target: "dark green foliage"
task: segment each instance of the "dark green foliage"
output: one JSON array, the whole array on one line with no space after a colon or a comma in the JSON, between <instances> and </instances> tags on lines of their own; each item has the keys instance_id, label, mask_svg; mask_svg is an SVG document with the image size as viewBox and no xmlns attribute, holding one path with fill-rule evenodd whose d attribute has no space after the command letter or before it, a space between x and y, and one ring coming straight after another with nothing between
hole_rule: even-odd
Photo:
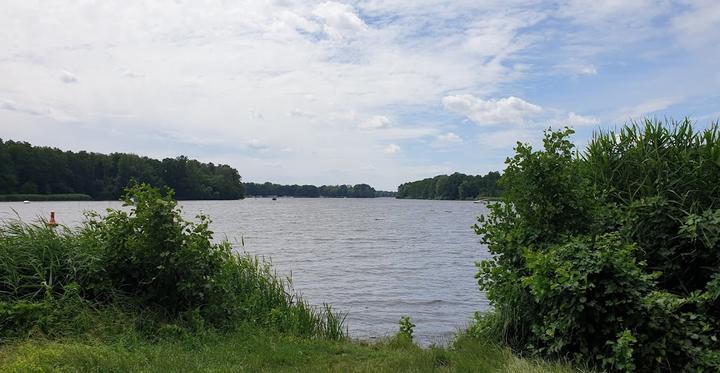
<instances>
[{"instance_id":1,"label":"dark green foliage","mask_svg":"<svg viewBox=\"0 0 720 373\"><path fill-rule=\"evenodd\" d=\"M249 182L244 184L246 193L249 196L268 197L273 196L284 197L282 196L293 197L315 198L319 197L334 198L361 198L390 197L394 195L394 192L377 191L367 184L347 185L324 185L319 187L312 185L281 185L268 182L262 184Z\"/></svg>"},{"instance_id":2,"label":"dark green foliage","mask_svg":"<svg viewBox=\"0 0 720 373\"><path fill-rule=\"evenodd\" d=\"M0 194L0 202L25 201L89 201L93 198L86 194Z\"/></svg>"},{"instance_id":3,"label":"dark green foliage","mask_svg":"<svg viewBox=\"0 0 720 373\"><path fill-rule=\"evenodd\" d=\"M450 175L441 175L431 178L400 184L395 198L422 199L455 200L472 200L485 197L496 197L500 195L501 190L497 184L497 182L500 177L500 173L496 172L491 172L484 176L472 176L456 172Z\"/></svg>"},{"instance_id":4,"label":"dark green foliage","mask_svg":"<svg viewBox=\"0 0 720 373\"><path fill-rule=\"evenodd\" d=\"M104 218L91 214L83 227L74 231L64 227L50 228L43 222L32 225L8 221L0 230L0 338L15 338L26 334L35 328L49 336L72 334L91 327L93 317L118 309L136 319L139 329L152 333L181 333L184 329L224 328L248 322L301 336L343 338L342 322L327 305L324 309L316 310L297 297L287 283L276 276L268 264L250 256L234 254L228 242L213 243L207 216L197 216L197 223L183 220L170 191L166 196L144 183L129 188L123 199L129 209L109 210Z\"/></svg>"},{"instance_id":5,"label":"dark green foliage","mask_svg":"<svg viewBox=\"0 0 720 373\"><path fill-rule=\"evenodd\" d=\"M533 334L539 342L536 348L538 352L546 354L575 354L575 359L582 360L584 356L613 356L607 343L617 338L618 332L627 329L635 329L642 324L645 314L643 308L644 297L651 292L653 276L642 271L642 266L635 262L633 246L623 243L616 235L608 234L594 239L583 236L574 237L570 242L553 246L543 253L527 253L526 258L530 274L523 278L523 285L530 291L536 304L535 310L542 319L531 325Z\"/></svg>"},{"instance_id":6,"label":"dark green foliage","mask_svg":"<svg viewBox=\"0 0 720 373\"><path fill-rule=\"evenodd\" d=\"M108 155L81 151L76 153L47 147L35 147L26 142L4 141L0 140L0 194L38 194L43 195L66 194L85 194L96 200L116 200L122 195L123 189L133 180L147 183L159 188L166 187L174 188L177 199L236 199L243 198L243 187L237 170L226 165L217 165L191 160L183 156L165 159L161 161L131 154L114 153ZM43 197L25 198L36 201Z\"/></svg>"},{"instance_id":7,"label":"dark green foliage","mask_svg":"<svg viewBox=\"0 0 720 373\"><path fill-rule=\"evenodd\" d=\"M208 217L199 215L197 224L184 221L170 192L165 196L145 183L131 188L123 198L124 206L134 207L130 212L119 210L110 211L102 220L94 219L89 221L89 234L95 235L101 247L100 251L105 254L105 270L113 287L137 299L140 303L158 305L172 313L187 311L208 303L208 298L218 291L215 280L221 272L223 263L232 259L231 249L228 243L213 244Z\"/></svg>"},{"instance_id":8,"label":"dark green foliage","mask_svg":"<svg viewBox=\"0 0 720 373\"><path fill-rule=\"evenodd\" d=\"M720 368L719 322L720 318L720 132L716 124L698 133L687 120L679 123L646 122L627 126L616 133L597 133L584 153L577 152L568 138L572 131L547 132L542 151L519 143L514 157L509 159L500 184L504 189L503 203L493 204L488 217L480 217L476 229L493 255L493 259L479 263L478 283L496 307L492 314L480 317L471 332L501 339L517 349L552 357L569 357L611 370L627 371L684 370L714 370Z\"/></svg>"}]
</instances>

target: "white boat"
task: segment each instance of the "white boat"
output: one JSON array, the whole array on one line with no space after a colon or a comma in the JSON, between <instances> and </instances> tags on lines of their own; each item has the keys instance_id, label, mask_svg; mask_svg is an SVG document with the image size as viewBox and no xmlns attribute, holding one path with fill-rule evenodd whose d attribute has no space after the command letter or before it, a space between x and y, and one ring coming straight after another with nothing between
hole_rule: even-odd
<instances>
[{"instance_id":1,"label":"white boat","mask_svg":"<svg viewBox=\"0 0 720 373\"><path fill-rule=\"evenodd\" d=\"M24 204L28 204L31 202L27 200L24 200L23 202Z\"/></svg>"}]
</instances>

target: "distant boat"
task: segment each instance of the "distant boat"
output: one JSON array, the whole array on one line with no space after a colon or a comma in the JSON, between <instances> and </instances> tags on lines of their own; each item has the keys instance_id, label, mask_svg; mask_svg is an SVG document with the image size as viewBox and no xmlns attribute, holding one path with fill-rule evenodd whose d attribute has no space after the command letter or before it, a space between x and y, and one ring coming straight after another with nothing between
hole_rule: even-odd
<instances>
[{"instance_id":1,"label":"distant boat","mask_svg":"<svg viewBox=\"0 0 720 373\"><path fill-rule=\"evenodd\" d=\"M28 204L31 202L27 200L24 200L23 202L24 204Z\"/></svg>"},{"instance_id":2,"label":"distant boat","mask_svg":"<svg viewBox=\"0 0 720 373\"><path fill-rule=\"evenodd\" d=\"M272 197L272 200L275 201L277 200L277 197Z\"/></svg>"}]
</instances>

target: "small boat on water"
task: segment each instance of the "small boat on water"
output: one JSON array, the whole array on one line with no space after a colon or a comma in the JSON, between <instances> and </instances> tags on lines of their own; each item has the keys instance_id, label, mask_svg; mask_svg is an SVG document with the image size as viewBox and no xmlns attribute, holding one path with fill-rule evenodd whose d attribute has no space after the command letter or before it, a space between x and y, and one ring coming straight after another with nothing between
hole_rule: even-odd
<instances>
[{"instance_id":1,"label":"small boat on water","mask_svg":"<svg viewBox=\"0 0 720 373\"><path fill-rule=\"evenodd\" d=\"M31 202L27 200L24 200L23 202L24 204L28 204Z\"/></svg>"},{"instance_id":2,"label":"small boat on water","mask_svg":"<svg viewBox=\"0 0 720 373\"><path fill-rule=\"evenodd\" d=\"M277 197L272 197L272 200L275 201L277 200Z\"/></svg>"}]
</instances>

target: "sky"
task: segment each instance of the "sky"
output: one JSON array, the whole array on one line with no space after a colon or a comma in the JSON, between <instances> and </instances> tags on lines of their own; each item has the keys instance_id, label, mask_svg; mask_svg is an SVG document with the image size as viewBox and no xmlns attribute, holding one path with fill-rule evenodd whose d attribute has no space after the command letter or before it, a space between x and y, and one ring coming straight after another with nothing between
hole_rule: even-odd
<instances>
[{"instance_id":1,"label":"sky","mask_svg":"<svg viewBox=\"0 0 720 373\"><path fill-rule=\"evenodd\" d=\"M545 129L572 126L576 131L575 142L582 146L598 129L611 129L640 118L690 118L702 126L720 119L720 2L715 0L680 1L620 0L516 1L512 0L402 1L164 1L60 1L2 0L0 12L0 138L76 151L127 152L158 158L186 155L205 162L224 163L237 168L245 181L308 184L345 184L368 183L381 190L395 190L400 183L455 171L479 175L502 169L517 140L538 145Z\"/></svg>"}]
</instances>

